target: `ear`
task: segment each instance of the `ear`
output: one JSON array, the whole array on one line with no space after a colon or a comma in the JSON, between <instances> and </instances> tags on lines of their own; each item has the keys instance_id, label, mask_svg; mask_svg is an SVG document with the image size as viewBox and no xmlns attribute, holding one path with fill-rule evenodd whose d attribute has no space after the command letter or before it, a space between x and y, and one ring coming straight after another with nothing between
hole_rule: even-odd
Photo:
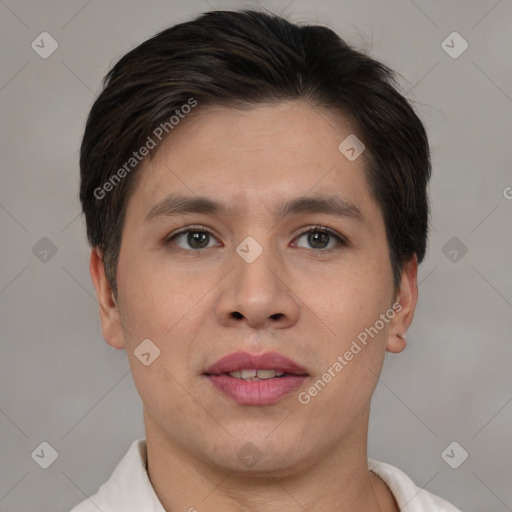
<instances>
[{"instance_id":1,"label":"ear","mask_svg":"<svg viewBox=\"0 0 512 512\"><path fill-rule=\"evenodd\" d=\"M93 248L91 252L89 269L100 307L99 311L102 331L105 341L111 346L117 349L121 349L125 347L123 332L121 325L119 310L111 287L106 277L105 272L102 253L98 248Z\"/></svg>"},{"instance_id":2,"label":"ear","mask_svg":"<svg viewBox=\"0 0 512 512\"><path fill-rule=\"evenodd\" d=\"M418 297L417 272L418 268L417 257L415 253L404 265L402 272L400 290L396 298L396 303L401 304L393 308L396 314L390 322L390 327L388 333L388 340L386 346L386 350L393 353L399 353L405 349L406 343L405 334L413 319ZM399 334L403 335L403 339L400 335Z\"/></svg>"}]
</instances>

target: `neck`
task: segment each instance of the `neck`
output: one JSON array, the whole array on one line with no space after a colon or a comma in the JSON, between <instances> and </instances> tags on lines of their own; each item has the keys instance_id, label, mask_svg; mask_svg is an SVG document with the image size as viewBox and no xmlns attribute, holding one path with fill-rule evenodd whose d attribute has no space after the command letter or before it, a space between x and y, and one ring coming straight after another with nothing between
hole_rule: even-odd
<instances>
[{"instance_id":1,"label":"neck","mask_svg":"<svg viewBox=\"0 0 512 512\"><path fill-rule=\"evenodd\" d=\"M166 435L145 415L149 478L166 512L182 511L212 512L220 510L224 512L284 512L300 510L318 511L323 510L380 512L399 511L389 490L379 477L368 470L366 447L366 429L359 433L356 439L352 436L321 454L316 453L307 461L287 467L268 466L256 470L257 464L251 470L227 465L221 466L214 460L192 453Z\"/></svg>"}]
</instances>

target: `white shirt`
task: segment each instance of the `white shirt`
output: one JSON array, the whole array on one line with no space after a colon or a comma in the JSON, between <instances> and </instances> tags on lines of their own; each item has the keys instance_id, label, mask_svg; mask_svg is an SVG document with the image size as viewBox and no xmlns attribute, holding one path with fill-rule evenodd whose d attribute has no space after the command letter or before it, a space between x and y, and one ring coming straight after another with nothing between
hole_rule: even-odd
<instances>
[{"instance_id":1,"label":"white shirt","mask_svg":"<svg viewBox=\"0 0 512 512\"><path fill-rule=\"evenodd\" d=\"M166 512L151 485L145 466L146 458L146 442L144 438L133 442L128 451L115 469L109 480L99 488L98 492L75 507L71 512L122 512ZM408 512L461 512L456 508L439 497L417 487L407 475L392 465L368 459L368 467L386 483L392 492L401 511Z\"/></svg>"}]
</instances>

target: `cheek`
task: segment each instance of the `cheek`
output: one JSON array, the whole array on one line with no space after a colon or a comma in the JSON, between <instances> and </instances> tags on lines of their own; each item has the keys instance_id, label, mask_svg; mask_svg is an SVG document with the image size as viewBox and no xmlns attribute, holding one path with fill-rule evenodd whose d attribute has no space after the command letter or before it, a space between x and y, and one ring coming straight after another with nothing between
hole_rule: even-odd
<instances>
[{"instance_id":1,"label":"cheek","mask_svg":"<svg viewBox=\"0 0 512 512\"><path fill-rule=\"evenodd\" d=\"M164 337L187 311L191 309L194 299L194 294L187 293L189 279L181 273L171 273L169 268L163 270L160 263L153 261L147 254L145 258L136 259L136 255L131 261L120 258L119 270L119 289L124 311L125 333L129 338L131 343L147 338L163 341Z\"/></svg>"},{"instance_id":2,"label":"cheek","mask_svg":"<svg viewBox=\"0 0 512 512\"><path fill-rule=\"evenodd\" d=\"M184 294L172 293L161 280L148 278L144 280L144 273L140 272L140 279L134 279L125 289L125 328L126 349L135 385L147 411L153 417L160 416L162 421L173 412L174 414L181 409L186 410L190 397L183 387L189 377L190 367L189 362L191 349L199 324L193 321L196 316ZM143 346L141 341L150 339L152 343L143 352L138 348ZM149 352L149 357L141 355Z\"/></svg>"},{"instance_id":3,"label":"cheek","mask_svg":"<svg viewBox=\"0 0 512 512\"><path fill-rule=\"evenodd\" d=\"M361 331L375 323L381 313L385 312L390 305L392 286L385 262L379 265L365 256L362 256L355 261L341 270L335 278L331 277L321 291L317 289L316 294L310 293L309 297L317 297L315 306L332 328L332 338L346 340L355 338Z\"/></svg>"},{"instance_id":4,"label":"cheek","mask_svg":"<svg viewBox=\"0 0 512 512\"><path fill-rule=\"evenodd\" d=\"M199 331L204 323L212 306L205 296L212 285L207 279L197 282L182 271L175 271L169 266L164 270L158 267L162 265L146 256L145 261L125 263L120 275L121 279L120 283L121 313L126 348L134 374L134 379L139 380L141 387L154 386L154 390L161 385L156 380L166 381L170 378L169 373L181 382L186 378L186 370L189 366L190 355ZM144 339L152 340L160 352L158 358L147 368L135 357L134 352ZM154 373L160 367L158 378ZM173 383L172 379L165 386Z\"/></svg>"},{"instance_id":5,"label":"cheek","mask_svg":"<svg viewBox=\"0 0 512 512\"><path fill-rule=\"evenodd\" d=\"M382 321L380 317L390 311L390 278L383 270L379 272L379 266L366 261L360 261L360 267L351 270L325 287L321 315L330 328L326 337L322 342L324 371L319 377L323 381L329 381L325 387L331 391L318 393L328 410L343 404L342 410L366 406L369 402L380 373L384 357L389 321Z\"/></svg>"},{"instance_id":6,"label":"cheek","mask_svg":"<svg viewBox=\"0 0 512 512\"><path fill-rule=\"evenodd\" d=\"M362 321L358 326L351 322L350 329L344 330L347 326L339 324L341 334L331 343L323 358L323 369L320 374L315 376L310 385L305 391L308 396L302 396L303 401L310 398L315 412L315 421L320 425L327 423L335 430L348 422L355 421L369 408L372 396L380 374L385 353L386 328L372 336L368 335L365 340L360 334L367 334L364 329L376 322L374 317L371 322Z\"/></svg>"}]
</instances>

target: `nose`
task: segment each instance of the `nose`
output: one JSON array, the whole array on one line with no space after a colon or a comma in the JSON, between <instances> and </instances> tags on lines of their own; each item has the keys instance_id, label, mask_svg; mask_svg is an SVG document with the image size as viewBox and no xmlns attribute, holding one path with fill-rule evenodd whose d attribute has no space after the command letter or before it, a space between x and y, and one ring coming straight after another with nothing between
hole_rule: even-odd
<instances>
[{"instance_id":1,"label":"nose","mask_svg":"<svg viewBox=\"0 0 512 512\"><path fill-rule=\"evenodd\" d=\"M273 252L270 247L265 249L254 261L246 260L237 253L233 254L233 268L223 283L216 309L217 318L222 325L227 327L246 326L254 329L277 328L284 328L292 326L298 321L300 310L298 299L294 294L281 257Z\"/></svg>"}]
</instances>

